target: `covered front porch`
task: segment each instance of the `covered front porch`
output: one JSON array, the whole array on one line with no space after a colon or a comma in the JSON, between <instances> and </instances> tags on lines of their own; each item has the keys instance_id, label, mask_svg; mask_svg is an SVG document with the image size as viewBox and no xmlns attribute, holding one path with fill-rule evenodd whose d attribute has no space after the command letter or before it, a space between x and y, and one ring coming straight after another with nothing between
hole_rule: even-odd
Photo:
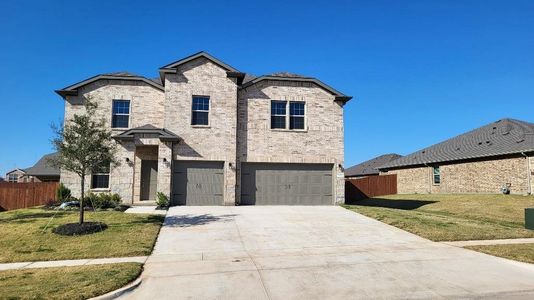
<instances>
[{"instance_id":1,"label":"covered front porch","mask_svg":"<svg viewBox=\"0 0 534 300\"><path fill-rule=\"evenodd\" d=\"M157 192L161 192L170 197L170 186L172 154L173 143L179 142L180 138L173 133L165 129L155 127L151 125L146 125L128 130L113 137L121 145L118 155L123 163L117 169L112 176L111 180L118 188L118 192L122 195L124 204L139 205L156 205L155 201L157 196ZM123 183L129 181L128 187Z\"/></svg>"}]
</instances>

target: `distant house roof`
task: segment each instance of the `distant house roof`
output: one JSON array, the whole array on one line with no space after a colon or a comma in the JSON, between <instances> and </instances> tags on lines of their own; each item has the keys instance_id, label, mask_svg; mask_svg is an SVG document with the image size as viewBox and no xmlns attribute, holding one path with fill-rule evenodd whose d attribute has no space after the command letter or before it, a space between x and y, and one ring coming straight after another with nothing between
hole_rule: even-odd
<instances>
[{"instance_id":1,"label":"distant house roof","mask_svg":"<svg viewBox=\"0 0 534 300\"><path fill-rule=\"evenodd\" d=\"M300 82L309 82L313 83L322 88L330 93L335 96L336 101L348 102L352 97L344 94L336 90L330 86L317 79L312 77L308 77L292 73L286 72L278 72L267 75L263 75L258 77L252 78L244 78L249 79L246 81L244 80L241 88L246 88L253 85L265 80L279 81Z\"/></svg>"},{"instance_id":2,"label":"distant house roof","mask_svg":"<svg viewBox=\"0 0 534 300\"><path fill-rule=\"evenodd\" d=\"M106 73L97 75L74 84L59 90L54 91L64 98L67 96L76 96L78 93L78 89L91 83L100 80L118 80L141 81L147 83L147 84L156 88L162 90L164 89L160 82L153 79L149 79L142 76L138 75L128 72L116 72L112 73Z\"/></svg>"},{"instance_id":3,"label":"distant house roof","mask_svg":"<svg viewBox=\"0 0 534 300\"><path fill-rule=\"evenodd\" d=\"M457 161L522 153L534 151L534 124L514 119L502 119L447 140L385 164L378 168L383 170L406 167Z\"/></svg>"},{"instance_id":4,"label":"distant house roof","mask_svg":"<svg viewBox=\"0 0 534 300\"><path fill-rule=\"evenodd\" d=\"M15 168L17 169L14 169L10 171L6 172L6 177L11 173L16 172L18 172L16 171L23 173L23 174L27 173L25 171L25 169Z\"/></svg>"},{"instance_id":5,"label":"distant house roof","mask_svg":"<svg viewBox=\"0 0 534 300\"><path fill-rule=\"evenodd\" d=\"M125 131L120 134L112 137L117 140L132 140L135 138L135 134L156 134L160 140L167 141L181 141L180 137L168 130L163 128L158 128L150 124L130 129Z\"/></svg>"},{"instance_id":6,"label":"distant house roof","mask_svg":"<svg viewBox=\"0 0 534 300\"><path fill-rule=\"evenodd\" d=\"M60 176L60 169L54 166L50 163L50 159L52 159L58 156L58 152L47 154L40 158L34 166L25 169L26 174L32 176Z\"/></svg>"},{"instance_id":7,"label":"distant house roof","mask_svg":"<svg viewBox=\"0 0 534 300\"><path fill-rule=\"evenodd\" d=\"M376 168L384 164L397 159L402 156L398 154L385 154L366 161L359 164L346 169L345 172L345 177L369 176L370 175L378 175L380 171Z\"/></svg>"}]
</instances>

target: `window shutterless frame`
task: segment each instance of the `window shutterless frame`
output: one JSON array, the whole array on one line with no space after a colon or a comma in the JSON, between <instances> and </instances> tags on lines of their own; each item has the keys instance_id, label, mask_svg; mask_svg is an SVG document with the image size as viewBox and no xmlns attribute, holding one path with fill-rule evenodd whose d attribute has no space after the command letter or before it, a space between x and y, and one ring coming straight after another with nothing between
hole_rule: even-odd
<instances>
[{"instance_id":1,"label":"window shutterless frame","mask_svg":"<svg viewBox=\"0 0 534 300\"><path fill-rule=\"evenodd\" d=\"M192 99L191 122L191 126L209 126L210 124L209 120L210 100L210 96L193 96Z\"/></svg>"},{"instance_id":2,"label":"window shutterless frame","mask_svg":"<svg viewBox=\"0 0 534 300\"><path fill-rule=\"evenodd\" d=\"M124 100L114 99L112 102L112 128L129 128L130 106L130 100Z\"/></svg>"},{"instance_id":3,"label":"window shutterless frame","mask_svg":"<svg viewBox=\"0 0 534 300\"><path fill-rule=\"evenodd\" d=\"M271 100L271 129L278 130L305 131L307 127L306 118L306 105L304 101L293 101Z\"/></svg>"},{"instance_id":4,"label":"window shutterless frame","mask_svg":"<svg viewBox=\"0 0 534 300\"><path fill-rule=\"evenodd\" d=\"M434 166L436 167L432 167L432 173L433 171L432 178L433 181L432 181L434 185L439 185L441 183L440 168L439 166Z\"/></svg>"}]
</instances>

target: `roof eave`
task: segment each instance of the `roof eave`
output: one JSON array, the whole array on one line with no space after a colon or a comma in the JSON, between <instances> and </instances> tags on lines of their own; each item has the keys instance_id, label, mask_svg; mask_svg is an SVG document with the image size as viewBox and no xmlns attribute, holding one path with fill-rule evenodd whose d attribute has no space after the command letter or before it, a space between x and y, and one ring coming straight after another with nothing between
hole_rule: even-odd
<instances>
[{"instance_id":1,"label":"roof eave","mask_svg":"<svg viewBox=\"0 0 534 300\"><path fill-rule=\"evenodd\" d=\"M291 77L269 76L260 76L248 82L241 87L244 89L251 86L264 80L282 81L303 82L310 82L314 83L320 87L334 95L335 97L334 101L340 101L345 103L352 99L352 96L345 95L319 80L315 78L307 77Z\"/></svg>"}]
</instances>

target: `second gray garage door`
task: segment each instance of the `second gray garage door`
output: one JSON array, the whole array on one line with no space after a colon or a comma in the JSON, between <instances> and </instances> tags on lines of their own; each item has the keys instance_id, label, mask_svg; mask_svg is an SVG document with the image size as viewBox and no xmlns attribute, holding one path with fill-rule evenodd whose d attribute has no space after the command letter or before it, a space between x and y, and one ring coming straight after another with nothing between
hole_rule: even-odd
<instances>
[{"instance_id":1,"label":"second gray garage door","mask_svg":"<svg viewBox=\"0 0 534 300\"><path fill-rule=\"evenodd\" d=\"M329 205L333 204L332 184L332 170L333 166L328 164L279 164L257 163L243 163L241 173L241 205Z\"/></svg>"},{"instance_id":2,"label":"second gray garage door","mask_svg":"<svg viewBox=\"0 0 534 300\"><path fill-rule=\"evenodd\" d=\"M172 205L223 205L223 187L224 183L223 162L187 161L173 161L172 188Z\"/></svg>"}]
</instances>

